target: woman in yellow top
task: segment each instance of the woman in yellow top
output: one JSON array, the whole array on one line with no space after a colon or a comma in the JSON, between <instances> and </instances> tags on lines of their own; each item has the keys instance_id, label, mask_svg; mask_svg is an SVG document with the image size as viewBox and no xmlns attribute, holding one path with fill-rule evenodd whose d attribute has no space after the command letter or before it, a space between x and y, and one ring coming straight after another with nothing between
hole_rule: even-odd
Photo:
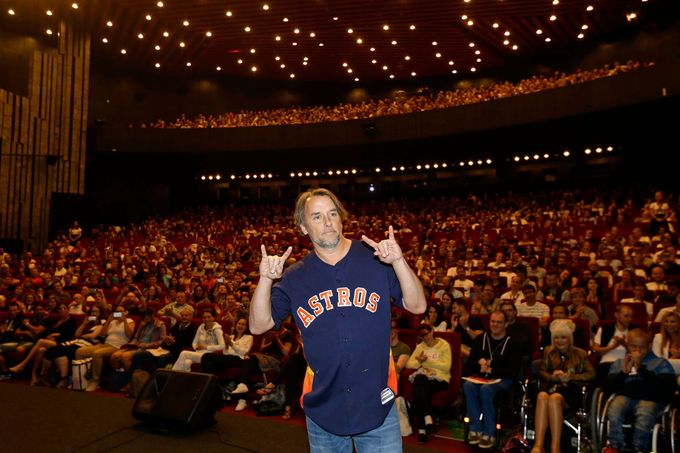
<instances>
[{"instance_id":1,"label":"woman in yellow top","mask_svg":"<svg viewBox=\"0 0 680 453\"><path fill-rule=\"evenodd\" d=\"M535 426L536 438L531 453L542 453L547 425L550 424L551 436L551 453L559 453L564 409L570 407L578 407L581 402L581 386L584 382L591 381L595 378L595 371L589 359L586 351L573 346L573 333L576 327L571 320L560 319L553 321L550 325L552 345L545 349L543 358L540 363L538 374L540 379L541 389L537 397L535 417Z\"/></svg>"},{"instance_id":2,"label":"woman in yellow top","mask_svg":"<svg viewBox=\"0 0 680 453\"><path fill-rule=\"evenodd\" d=\"M430 406L432 395L438 391L444 390L449 386L452 357L450 345L446 340L434 337L434 328L428 324L421 324L418 328L418 338L419 342L406 364L406 368L417 370L409 378L413 384L413 407L417 423L420 442L426 442L428 434L432 431L433 423Z\"/></svg>"}]
</instances>

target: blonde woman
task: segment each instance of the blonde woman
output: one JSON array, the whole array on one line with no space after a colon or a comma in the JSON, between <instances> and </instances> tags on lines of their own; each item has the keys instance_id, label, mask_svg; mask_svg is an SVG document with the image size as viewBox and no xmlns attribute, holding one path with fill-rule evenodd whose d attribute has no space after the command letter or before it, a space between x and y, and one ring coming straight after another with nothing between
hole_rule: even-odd
<instances>
[{"instance_id":1,"label":"blonde woman","mask_svg":"<svg viewBox=\"0 0 680 453\"><path fill-rule=\"evenodd\" d=\"M553 320L550 326L552 345L545 349L543 358L540 363L538 374L540 379L541 389L537 397L535 417L535 430L536 434L535 443L530 453L542 453L547 427L550 426L551 434L551 453L559 453L564 409L570 407L577 407L580 403L581 394L580 387L583 382L592 381L595 377L595 371L588 358L587 352L579 348L573 346L573 333L576 327L571 320L563 319Z\"/></svg>"}]
</instances>

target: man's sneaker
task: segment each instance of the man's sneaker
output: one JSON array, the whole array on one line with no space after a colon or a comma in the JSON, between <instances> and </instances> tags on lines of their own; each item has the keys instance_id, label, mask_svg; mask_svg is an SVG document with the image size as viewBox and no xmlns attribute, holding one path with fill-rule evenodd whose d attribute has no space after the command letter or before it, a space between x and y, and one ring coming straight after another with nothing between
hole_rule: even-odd
<instances>
[{"instance_id":1,"label":"man's sneaker","mask_svg":"<svg viewBox=\"0 0 680 453\"><path fill-rule=\"evenodd\" d=\"M85 390L86 392L90 392L95 391L100 388L98 383L93 381L89 383L88 384Z\"/></svg>"},{"instance_id":2,"label":"man's sneaker","mask_svg":"<svg viewBox=\"0 0 680 453\"><path fill-rule=\"evenodd\" d=\"M479 448L486 449L494 448L496 441L495 437L491 436L482 435L480 439L478 444Z\"/></svg>"},{"instance_id":3,"label":"man's sneaker","mask_svg":"<svg viewBox=\"0 0 680 453\"><path fill-rule=\"evenodd\" d=\"M231 393L234 394L240 394L247 393L250 391L249 390L246 384L242 383L239 383L236 387Z\"/></svg>"},{"instance_id":4,"label":"man's sneaker","mask_svg":"<svg viewBox=\"0 0 680 453\"><path fill-rule=\"evenodd\" d=\"M13 377L12 373L8 372L3 372L1 373L0 374L0 381L3 380L8 380L13 378Z\"/></svg>"},{"instance_id":5,"label":"man's sneaker","mask_svg":"<svg viewBox=\"0 0 680 453\"><path fill-rule=\"evenodd\" d=\"M479 444L481 435L481 433L473 431L470 431L468 435L468 444L473 445Z\"/></svg>"},{"instance_id":6,"label":"man's sneaker","mask_svg":"<svg viewBox=\"0 0 680 453\"><path fill-rule=\"evenodd\" d=\"M420 429L418 433L418 442L422 444L426 443L428 439L428 437L424 429Z\"/></svg>"},{"instance_id":7,"label":"man's sneaker","mask_svg":"<svg viewBox=\"0 0 680 453\"><path fill-rule=\"evenodd\" d=\"M237 404L235 408L235 411L243 411L247 407L247 403L246 400L242 399L240 399Z\"/></svg>"}]
</instances>

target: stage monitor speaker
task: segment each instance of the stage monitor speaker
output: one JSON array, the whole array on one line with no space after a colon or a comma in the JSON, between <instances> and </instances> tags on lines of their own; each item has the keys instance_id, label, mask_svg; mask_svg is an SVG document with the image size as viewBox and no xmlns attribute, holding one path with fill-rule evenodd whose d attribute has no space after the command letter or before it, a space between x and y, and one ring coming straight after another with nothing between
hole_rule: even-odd
<instances>
[{"instance_id":1,"label":"stage monitor speaker","mask_svg":"<svg viewBox=\"0 0 680 453\"><path fill-rule=\"evenodd\" d=\"M136 419L160 429L189 431L215 424L214 414L220 404L220 394L216 376L210 374L182 372L163 369L159 369L151 377L141 391L133 407L132 414Z\"/></svg>"}]
</instances>

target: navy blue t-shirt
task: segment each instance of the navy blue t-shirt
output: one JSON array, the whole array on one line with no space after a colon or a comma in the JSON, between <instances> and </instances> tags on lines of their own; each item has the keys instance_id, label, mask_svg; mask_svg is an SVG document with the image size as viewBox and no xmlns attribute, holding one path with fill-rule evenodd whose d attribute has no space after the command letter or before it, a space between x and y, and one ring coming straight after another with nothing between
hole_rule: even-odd
<instances>
[{"instance_id":1,"label":"navy blue t-shirt","mask_svg":"<svg viewBox=\"0 0 680 453\"><path fill-rule=\"evenodd\" d=\"M272 316L277 327L291 313L301 333L308 367L303 389L302 401L306 415L327 431L337 435L351 435L365 432L380 427L391 408L396 390L396 376L391 358L390 335L391 302L403 307L401 288L392 266L379 262L372 249L357 241L353 241L347 255L335 265L326 264L313 252L286 270L281 280L274 285L272 292Z\"/></svg>"}]
</instances>

